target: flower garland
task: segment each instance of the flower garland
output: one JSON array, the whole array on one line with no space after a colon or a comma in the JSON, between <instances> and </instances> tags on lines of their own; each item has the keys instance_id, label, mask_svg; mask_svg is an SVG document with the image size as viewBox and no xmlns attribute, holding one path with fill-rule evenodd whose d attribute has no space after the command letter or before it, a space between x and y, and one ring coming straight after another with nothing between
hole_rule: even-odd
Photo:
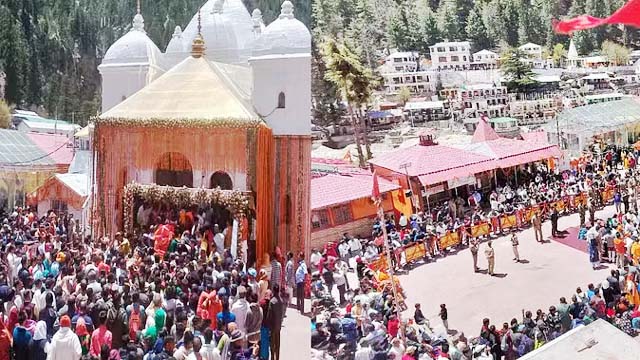
<instances>
[{"instance_id":1,"label":"flower garland","mask_svg":"<svg viewBox=\"0 0 640 360\"><path fill-rule=\"evenodd\" d=\"M126 127L130 128L135 127L175 128L202 128L206 129L221 128L255 128L264 124L263 120L255 119L240 118L218 119L168 118L145 118L141 119L133 118L106 118L94 117L95 124L101 124L119 127Z\"/></svg>"},{"instance_id":2,"label":"flower garland","mask_svg":"<svg viewBox=\"0 0 640 360\"><path fill-rule=\"evenodd\" d=\"M221 190L219 187L214 189L194 188L163 186L155 184L145 184L131 183L125 186L124 193L124 215L124 227L129 232L133 227L133 217L134 203L135 199L140 199L147 203L153 204L166 203L174 205L181 208L193 206L220 205L226 207L229 211L235 215L245 214L249 206L249 202L250 194L235 190Z\"/></svg>"}]
</instances>

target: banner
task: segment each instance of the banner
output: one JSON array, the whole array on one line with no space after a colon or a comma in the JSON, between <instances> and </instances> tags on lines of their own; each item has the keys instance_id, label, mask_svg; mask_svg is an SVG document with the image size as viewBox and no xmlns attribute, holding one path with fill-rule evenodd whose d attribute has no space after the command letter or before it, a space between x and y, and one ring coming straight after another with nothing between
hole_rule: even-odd
<instances>
[{"instance_id":1,"label":"banner","mask_svg":"<svg viewBox=\"0 0 640 360\"><path fill-rule=\"evenodd\" d=\"M589 15L583 15L561 21L554 21L553 27L557 33L566 34L570 34L575 31L590 29L596 27L607 24L622 24L640 27L640 0L630 0L610 16L606 18L599 18Z\"/></svg>"}]
</instances>

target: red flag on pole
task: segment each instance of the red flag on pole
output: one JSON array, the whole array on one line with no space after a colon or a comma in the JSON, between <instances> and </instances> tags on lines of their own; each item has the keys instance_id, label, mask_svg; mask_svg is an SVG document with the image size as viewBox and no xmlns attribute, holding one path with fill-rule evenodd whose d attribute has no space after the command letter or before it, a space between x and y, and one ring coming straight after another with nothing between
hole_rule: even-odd
<instances>
[{"instance_id":1,"label":"red flag on pole","mask_svg":"<svg viewBox=\"0 0 640 360\"><path fill-rule=\"evenodd\" d=\"M613 14L606 18L599 18L588 15L583 15L573 18L561 21L554 22L554 29L557 33L570 34L575 31L589 29L606 24L622 24L640 27L640 0L630 0Z\"/></svg>"},{"instance_id":2,"label":"red flag on pole","mask_svg":"<svg viewBox=\"0 0 640 360\"><path fill-rule=\"evenodd\" d=\"M374 171L373 175L373 179L372 196L373 200L376 201L380 198L380 191L379 184L377 176L377 171Z\"/></svg>"}]
</instances>

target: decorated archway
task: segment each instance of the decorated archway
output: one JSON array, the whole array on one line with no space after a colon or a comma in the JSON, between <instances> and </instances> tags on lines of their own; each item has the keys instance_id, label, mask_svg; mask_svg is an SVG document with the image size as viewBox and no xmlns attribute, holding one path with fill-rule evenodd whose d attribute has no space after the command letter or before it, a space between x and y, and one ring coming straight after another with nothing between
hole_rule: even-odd
<instances>
[{"instance_id":1,"label":"decorated archway","mask_svg":"<svg viewBox=\"0 0 640 360\"><path fill-rule=\"evenodd\" d=\"M193 187L193 173L191 163L183 154L175 152L168 152L161 155L156 163L154 176L156 184L178 187Z\"/></svg>"},{"instance_id":2,"label":"decorated archway","mask_svg":"<svg viewBox=\"0 0 640 360\"><path fill-rule=\"evenodd\" d=\"M222 190L233 190L233 183L231 177L226 172L222 171L217 171L213 173L210 179L210 189L214 189L219 187Z\"/></svg>"}]
</instances>

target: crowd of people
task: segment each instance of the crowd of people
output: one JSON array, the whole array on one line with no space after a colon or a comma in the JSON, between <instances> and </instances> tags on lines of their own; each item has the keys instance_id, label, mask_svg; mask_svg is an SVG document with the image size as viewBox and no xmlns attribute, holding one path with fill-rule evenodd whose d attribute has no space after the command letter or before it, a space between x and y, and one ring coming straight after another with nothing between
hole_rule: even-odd
<instances>
[{"instance_id":1,"label":"crowd of people","mask_svg":"<svg viewBox=\"0 0 640 360\"><path fill-rule=\"evenodd\" d=\"M163 218L145 225L139 235L116 234L114 238L94 239L82 236L77 223L65 216L59 217L52 211L39 218L31 208L16 208L13 212L2 217L0 252L0 360L23 360L41 359L62 360L99 359L158 360L162 359L251 360L280 358L280 335L284 318L295 289L298 296L298 309L304 313L304 281L306 274L304 255L282 254L278 249L256 267L246 263L240 251L234 256L225 241L224 230L214 224L206 211L200 213L192 228L182 230L179 224L182 218ZM159 253L153 243L160 225L177 230L162 233L170 239L166 251Z\"/></svg>"},{"instance_id":2,"label":"crowd of people","mask_svg":"<svg viewBox=\"0 0 640 360\"><path fill-rule=\"evenodd\" d=\"M415 360L420 359L514 359L539 347L570 329L587 324L599 318L605 319L633 337L640 328L638 285L640 276L633 265L640 265L639 218L637 214L637 182L634 172L636 154L626 149L609 149L601 158L582 161L570 171L554 172L543 166L532 166L526 169L518 186L510 186L508 182L485 195L475 191L465 203L458 197L430 212L426 211L409 216L401 214L397 221L392 215L375 222L371 236L363 240L344 234L342 239L312 252L310 265L313 276L312 346L314 358L354 358L358 360L385 359ZM591 260L595 268L603 257L619 265L608 278L598 285L589 284L585 290L578 288L568 301L564 296L546 312L540 309L534 313L523 310L522 319L513 319L497 327L485 318L479 337L468 339L462 333L453 339L447 332L435 333L417 303L413 317L401 319L403 293L398 283L396 294L392 291L394 284L385 271L371 266L388 248L392 250L417 243L424 243L427 250L426 257L435 257L445 252L434 239L438 236L466 225L484 222L500 214L510 214L521 208L554 202L577 194L587 194L588 201L572 209L579 212L582 238L588 241ZM552 236L561 236L557 223L561 212L571 210L551 208L546 215L535 213L530 221L538 241L544 241L541 226L545 218L552 221ZM595 211L607 204L603 194L605 189L614 189L617 215L605 221L595 219ZM482 240L464 234L463 243L469 244L474 260L474 270L478 272L477 257ZM490 238L484 249L491 275L493 254ZM519 261L517 234L512 232L510 239L514 252L514 261ZM350 284L346 275L354 263L358 281ZM444 327L448 329L446 305L442 304L440 314ZM392 256L395 268L399 268L399 261ZM389 237L383 238L383 227ZM335 286L338 290L337 296L332 292Z\"/></svg>"}]
</instances>

